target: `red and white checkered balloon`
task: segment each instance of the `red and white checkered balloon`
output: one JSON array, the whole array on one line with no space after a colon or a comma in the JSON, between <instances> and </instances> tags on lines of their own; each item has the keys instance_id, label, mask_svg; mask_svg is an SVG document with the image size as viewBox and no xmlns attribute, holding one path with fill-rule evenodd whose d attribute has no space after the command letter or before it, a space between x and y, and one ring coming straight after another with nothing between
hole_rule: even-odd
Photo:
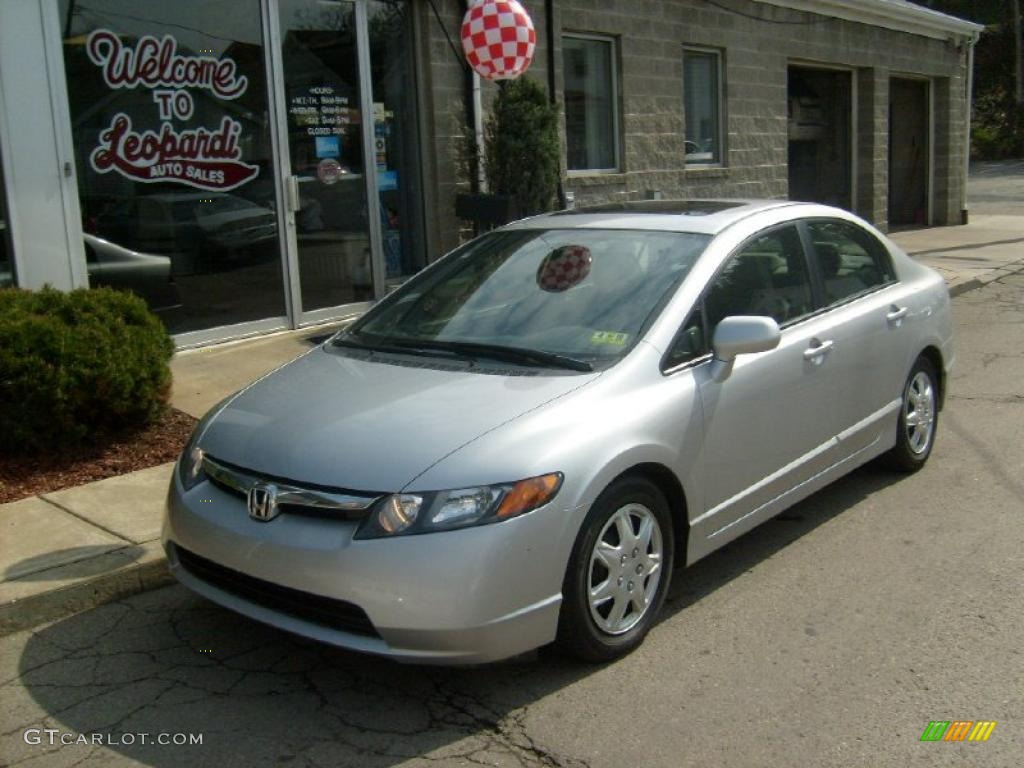
<instances>
[{"instance_id":1,"label":"red and white checkered balloon","mask_svg":"<svg viewBox=\"0 0 1024 768\"><path fill-rule=\"evenodd\" d=\"M468 61L475 71L488 80L501 80L514 79L523 74L531 64L536 46L536 33L530 16L517 0L482 0L471 7L464 16L461 32L463 48Z\"/></svg>"},{"instance_id":2,"label":"red and white checkered balloon","mask_svg":"<svg viewBox=\"0 0 1024 768\"><path fill-rule=\"evenodd\" d=\"M537 269L537 282L540 288L548 292L563 292L576 285L586 278L590 273L592 262L591 252L588 248L577 245L570 245L557 248L545 257Z\"/></svg>"}]
</instances>

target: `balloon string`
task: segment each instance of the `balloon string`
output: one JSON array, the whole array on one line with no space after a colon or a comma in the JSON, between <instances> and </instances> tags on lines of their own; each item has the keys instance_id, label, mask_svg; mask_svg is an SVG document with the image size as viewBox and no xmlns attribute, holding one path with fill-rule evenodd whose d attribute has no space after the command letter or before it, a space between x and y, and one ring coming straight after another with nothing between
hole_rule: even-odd
<instances>
[{"instance_id":1,"label":"balloon string","mask_svg":"<svg viewBox=\"0 0 1024 768\"><path fill-rule=\"evenodd\" d=\"M435 17L444 34L451 49L459 65L464 69L468 69L469 66L455 45L444 22L439 13L434 0L428 0L433 11Z\"/></svg>"}]
</instances>

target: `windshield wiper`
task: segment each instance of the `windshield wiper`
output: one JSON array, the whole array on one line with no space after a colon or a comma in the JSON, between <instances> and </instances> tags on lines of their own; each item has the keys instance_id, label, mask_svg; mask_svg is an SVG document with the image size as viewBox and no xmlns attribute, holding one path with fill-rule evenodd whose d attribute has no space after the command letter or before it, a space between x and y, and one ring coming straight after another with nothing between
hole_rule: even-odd
<instances>
[{"instance_id":1,"label":"windshield wiper","mask_svg":"<svg viewBox=\"0 0 1024 768\"><path fill-rule=\"evenodd\" d=\"M465 358L469 356L453 350L449 351L437 348L427 348L418 344L411 344L399 343L395 340L388 339L387 342L381 343L374 341L363 342L358 340L349 334L342 334L335 337L331 342L332 346L346 347L371 352L381 352L391 354L401 354L436 357L439 352L451 357Z\"/></svg>"},{"instance_id":2,"label":"windshield wiper","mask_svg":"<svg viewBox=\"0 0 1024 768\"><path fill-rule=\"evenodd\" d=\"M465 356L486 357L503 361L528 365L559 368L585 372L593 371L592 364L583 360L550 352L509 346L470 342L424 339L405 339L389 338L388 342L395 346L411 350L415 349L445 351Z\"/></svg>"}]
</instances>

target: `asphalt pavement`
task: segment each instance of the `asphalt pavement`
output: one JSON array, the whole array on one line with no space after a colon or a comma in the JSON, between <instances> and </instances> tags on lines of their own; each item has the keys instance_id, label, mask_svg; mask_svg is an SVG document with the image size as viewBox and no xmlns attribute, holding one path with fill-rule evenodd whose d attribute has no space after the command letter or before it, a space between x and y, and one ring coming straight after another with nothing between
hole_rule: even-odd
<instances>
[{"instance_id":1,"label":"asphalt pavement","mask_svg":"<svg viewBox=\"0 0 1024 768\"><path fill-rule=\"evenodd\" d=\"M254 623L204 601L178 586L155 590L0 639L0 766L349 766L361 768L400 766L556 766L600 768L707 766L1020 766L1024 751L1024 441L1024 274L1016 274L954 299L959 359L931 462L916 476L900 476L869 467L858 471L691 568L676 573L663 620L631 657L603 667L580 665L548 650L496 666L454 670L410 667L328 648ZM921 734L932 720L990 720L998 723L986 743L920 742ZM201 745L144 743L181 738L202 738Z\"/></svg>"},{"instance_id":2,"label":"asphalt pavement","mask_svg":"<svg viewBox=\"0 0 1024 768\"><path fill-rule=\"evenodd\" d=\"M1020 215L1022 203L1024 199L1024 160L979 161L971 164L968 186L971 213Z\"/></svg>"}]
</instances>

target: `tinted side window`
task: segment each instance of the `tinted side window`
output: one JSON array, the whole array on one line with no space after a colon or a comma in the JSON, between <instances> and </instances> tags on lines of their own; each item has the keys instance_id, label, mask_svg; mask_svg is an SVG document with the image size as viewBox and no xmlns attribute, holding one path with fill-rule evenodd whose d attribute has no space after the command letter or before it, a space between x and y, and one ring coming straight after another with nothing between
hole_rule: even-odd
<instances>
[{"instance_id":1,"label":"tinted side window","mask_svg":"<svg viewBox=\"0 0 1024 768\"><path fill-rule=\"evenodd\" d=\"M807 223L822 279L826 304L831 305L839 303L888 283L895 279L889 255L884 246L868 232L851 223L842 221L816 221Z\"/></svg>"},{"instance_id":2,"label":"tinted side window","mask_svg":"<svg viewBox=\"0 0 1024 768\"><path fill-rule=\"evenodd\" d=\"M782 325L810 313L814 308L810 278L798 232L794 226L787 226L759 236L742 247L740 251L731 257L708 291L705 299L709 333L713 334L714 329L721 320L731 315L768 315Z\"/></svg>"}]
</instances>

